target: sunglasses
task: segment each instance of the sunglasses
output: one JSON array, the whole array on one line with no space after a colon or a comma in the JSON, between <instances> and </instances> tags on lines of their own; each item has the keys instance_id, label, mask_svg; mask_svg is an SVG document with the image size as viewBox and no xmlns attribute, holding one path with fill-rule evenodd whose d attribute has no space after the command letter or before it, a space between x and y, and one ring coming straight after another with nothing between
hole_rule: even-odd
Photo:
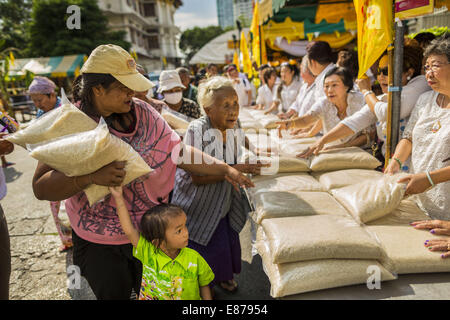
<instances>
[{"instance_id":1,"label":"sunglasses","mask_svg":"<svg viewBox=\"0 0 450 320\"><path fill-rule=\"evenodd\" d=\"M379 67L378 70L378 74L383 74L384 76L388 76L388 68L387 66L385 67L380 69Z\"/></svg>"}]
</instances>

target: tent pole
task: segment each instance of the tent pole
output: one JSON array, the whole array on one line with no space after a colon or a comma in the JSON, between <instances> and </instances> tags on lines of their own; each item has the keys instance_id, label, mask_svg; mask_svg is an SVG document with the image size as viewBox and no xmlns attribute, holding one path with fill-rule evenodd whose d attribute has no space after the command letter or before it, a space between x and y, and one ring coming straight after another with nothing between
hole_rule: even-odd
<instances>
[{"instance_id":1,"label":"tent pole","mask_svg":"<svg viewBox=\"0 0 450 320\"><path fill-rule=\"evenodd\" d=\"M402 83L403 63L404 39L404 25L400 19L396 19L395 30L394 55L394 72L392 100L392 114L391 137L391 154L394 154L397 145L401 137L399 137L400 114L401 98Z\"/></svg>"}]
</instances>

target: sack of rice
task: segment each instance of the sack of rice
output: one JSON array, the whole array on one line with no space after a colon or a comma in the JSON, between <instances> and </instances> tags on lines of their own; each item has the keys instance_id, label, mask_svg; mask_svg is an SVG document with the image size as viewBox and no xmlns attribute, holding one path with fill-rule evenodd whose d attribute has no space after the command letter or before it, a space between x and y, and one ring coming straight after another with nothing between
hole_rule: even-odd
<instances>
[{"instance_id":1,"label":"sack of rice","mask_svg":"<svg viewBox=\"0 0 450 320\"><path fill-rule=\"evenodd\" d=\"M46 113L40 117L31 121L26 127L4 138L5 139L26 149L26 144L36 144L63 136L91 130L95 129L97 127L97 123L88 116L73 105L69 103L67 103Z\"/></svg>"},{"instance_id":2,"label":"sack of rice","mask_svg":"<svg viewBox=\"0 0 450 320\"><path fill-rule=\"evenodd\" d=\"M312 156L310 168L313 171L332 171L346 169L374 169L381 165L381 162L367 152L358 147L350 147L348 148L342 148L329 150L320 152L317 156Z\"/></svg>"},{"instance_id":3,"label":"sack of rice","mask_svg":"<svg viewBox=\"0 0 450 320\"><path fill-rule=\"evenodd\" d=\"M66 136L43 143L29 146L30 156L71 177L84 175L92 173L114 161L126 161L125 169L126 175L122 184L125 185L142 176L151 172L152 170L136 151L128 144L115 136L110 134L107 126L102 118L99 125L93 130ZM100 200L110 193L108 187L97 185L90 185L84 191L91 205Z\"/></svg>"},{"instance_id":4,"label":"sack of rice","mask_svg":"<svg viewBox=\"0 0 450 320\"><path fill-rule=\"evenodd\" d=\"M391 176L385 175L375 180L366 181L338 189L331 190L332 195L349 211L358 222L366 223L384 216L395 210L403 199L406 188L406 184L396 182L405 174L402 173Z\"/></svg>"},{"instance_id":5,"label":"sack of rice","mask_svg":"<svg viewBox=\"0 0 450 320\"><path fill-rule=\"evenodd\" d=\"M366 283L375 270L379 271L381 281L387 281L396 279L396 277L391 273L376 260L350 259L328 259L287 263L281 264L273 264L269 248L267 242L258 240L256 245L263 262L263 268L268 277L271 284L271 296L277 298L289 295L357 284L362 284Z\"/></svg>"},{"instance_id":6,"label":"sack of rice","mask_svg":"<svg viewBox=\"0 0 450 320\"><path fill-rule=\"evenodd\" d=\"M255 186L254 188L250 188L249 191L252 194L263 192L284 191L288 192L291 191L325 191L319 182L312 177L308 174L304 173L281 173L283 174L259 176L252 178L252 180Z\"/></svg>"},{"instance_id":7,"label":"sack of rice","mask_svg":"<svg viewBox=\"0 0 450 320\"><path fill-rule=\"evenodd\" d=\"M383 251L375 239L362 227L349 216L327 215L318 215L314 216L294 217L288 217L273 219L266 219L261 222L268 242L272 258L272 262L277 264L301 261L327 259L373 259L378 260L383 258Z\"/></svg>"},{"instance_id":8,"label":"sack of rice","mask_svg":"<svg viewBox=\"0 0 450 320\"><path fill-rule=\"evenodd\" d=\"M324 186L326 190L336 189L359 183L363 181L376 179L382 177L383 173L374 170L364 169L346 169L342 170L327 172L314 172L310 174L314 177Z\"/></svg>"},{"instance_id":9,"label":"sack of rice","mask_svg":"<svg viewBox=\"0 0 450 320\"><path fill-rule=\"evenodd\" d=\"M163 109L161 113L161 115L166 121L172 129L187 129L189 125L189 121L188 121L179 115L177 115L173 112L170 112L165 109Z\"/></svg>"},{"instance_id":10,"label":"sack of rice","mask_svg":"<svg viewBox=\"0 0 450 320\"><path fill-rule=\"evenodd\" d=\"M241 128L246 131L254 129L256 131L263 129L264 129L264 127L259 121L255 120L244 120L240 121L241 124Z\"/></svg>"},{"instance_id":11,"label":"sack of rice","mask_svg":"<svg viewBox=\"0 0 450 320\"><path fill-rule=\"evenodd\" d=\"M258 192L252 199L255 210L254 219L257 223L261 223L265 219L299 216L324 215L330 215L349 216L349 214L331 195L325 192L300 192L292 191L288 192L284 191Z\"/></svg>"},{"instance_id":12,"label":"sack of rice","mask_svg":"<svg viewBox=\"0 0 450 320\"><path fill-rule=\"evenodd\" d=\"M394 211L387 215L381 218L368 222L367 225L386 225L384 226L393 225L408 225L412 222L417 221L428 220L432 220L426 213L421 210L415 201L414 197L409 197L402 200L399 205Z\"/></svg>"},{"instance_id":13,"label":"sack of rice","mask_svg":"<svg viewBox=\"0 0 450 320\"><path fill-rule=\"evenodd\" d=\"M267 148L270 148L272 152L276 152L278 149L278 144L277 142L267 135L267 131L264 129L261 130L255 133L255 131L250 133L251 132L246 131L245 135L248 139L251 144L256 147L263 150L267 150Z\"/></svg>"},{"instance_id":14,"label":"sack of rice","mask_svg":"<svg viewBox=\"0 0 450 320\"><path fill-rule=\"evenodd\" d=\"M265 129L272 129L277 128L276 122L280 121L280 120L277 116L273 114L269 114L265 115L265 111L263 110L258 110L250 109L249 112L253 117L253 119L259 121Z\"/></svg>"},{"instance_id":15,"label":"sack of rice","mask_svg":"<svg viewBox=\"0 0 450 320\"><path fill-rule=\"evenodd\" d=\"M248 160L251 163L255 163L258 161L265 163L269 163L271 167L265 167L261 169L261 175L274 175L278 173L284 173L309 172L309 162L305 159L301 159L293 157L279 156L250 156Z\"/></svg>"},{"instance_id":16,"label":"sack of rice","mask_svg":"<svg viewBox=\"0 0 450 320\"><path fill-rule=\"evenodd\" d=\"M424 246L425 240L448 239L448 237L434 235L426 230L419 230L409 225L390 225L388 226L378 225L367 226L369 231L375 233L382 245L389 259L393 262L395 271L399 274L418 273L445 272L450 272L450 260L441 258L442 252L433 252Z\"/></svg>"}]
</instances>

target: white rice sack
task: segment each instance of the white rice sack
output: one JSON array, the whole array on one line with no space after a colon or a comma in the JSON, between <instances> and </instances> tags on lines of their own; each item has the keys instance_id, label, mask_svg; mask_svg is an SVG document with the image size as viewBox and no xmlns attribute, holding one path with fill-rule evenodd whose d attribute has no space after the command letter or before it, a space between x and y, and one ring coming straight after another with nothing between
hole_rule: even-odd
<instances>
[{"instance_id":1,"label":"white rice sack","mask_svg":"<svg viewBox=\"0 0 450 320\"><path fill-rule=\"evenodd\" d=\"M380 241L389 259L393 262L395 271L399 274L418 273L445 272L450 272L450 259L441 259L440 255L444 252L432 252L424 246L424 242L428 240L443 239L448 237L433 235L427 230L418 230L411 226L407 225L393 225L387 226L377 225L375 226L368 226L369 231L375 233Z\"/></svg>"},{"instance_id":2,"label":"white rice sack","mask_svg":"<svg viewBox=\"0 0 450 320\"><path fill-rule=\"evenodd\" d=\"M422 211L414 200L414 197L409 197L402 200L399 205L394 211L387 215L379 219L374 220L367 223L367 225L386 225L384 226L393 225L401 226L408 225L412 222L417 221L428 220L432 220L426 213Z\"/></svg>"},{"instance_id":3,"label":"white rice sack","mask_svg":"<svg viewBox=\"0 0 450 320\"><path fill-rule=\"evenodd\" d=\"M349 216L349 214L332 196L325 192L296 192L292 191L288 192L278 191L279 192L273 191L269 192L258 192L252 199L255 210L253 219L258 223L260 223L265 219L299 216L324 215L330 215Z\"/></svg>"},{"instance_id":4,"label":"white rice sack","mask_svg":"<svg viewBox=\"0 0 450 320\"><path fill-rule=\"evenodd\" d=\"M252 133L246 132L245 134L251 144L258 148L262 149L263 150L267 150L267 148L271 148L271 152L276 152L278 149L278 142L274 140L266 134L268 132L266 131L264 132L265 129L263 129L257 133L253 132Z\"/></svg>"},{"instance_id":5,"label":"white rice sack","mask_svg":"<svg viewBox=\"0 0 450 320\"><path fill-rule=\"evenodd\" d=\"M29 146L30 155L34 158L63 173L68 176L80 176L92 173L114 161L126 161L125 171L126 175L122 184L125 185L142 176L151 172L152 170L136 151L128 144L115 136L110 134L107 126L103 119L102 119L96 129L52 140L45 143ZM92 205L110 193L107 186L91 185L84 190L91 206Z\"/></svg>"},{"instance_id":6,"label":"white rice sack","mask_svg":"<svg viewBox=\"0 0 450 320\"><path fill-rule=\"evenodd\" d=\"M255 186L254 188L249 188L249 191L252 195L261 192L286 191L284 192L295 191L325 191L319 182L312 177L308 174L302 173L281 173L283 174L261 176L253 177L252 180Z\"/></svg>"},{"instance_id":7,"label":"white rice sack","mask_svg":"<svg viewBox=\"0 0 450 320\"><path fill-rule=\"evenodd\" d=\"M163 109L161 113L161 115L166 121L172 129L187 129L189 125L189 121L186 120L181 117L178 116L173 113L166 111L168 110Z\"/></svg>"},{"instance_id":8,"label":"white rice sack","mask_svg":"<svg viewBox=\"0 0 450 320\"><path fill-rule=\"evenodd\" d=\"M391 176L385 175L375 180L366 181L338 189L331 190L332 195L353 215L358 222L366 223L384 216L395 210L403 199L406 188L406 184L396 182L406 174L401 173Z\"/></svg>"},{"instance_id":9,"label":"white rice sack","mask_svg":"<svg viewBox=\"0 0 450 320\"><path fill-rule=\"evenodd\" d=\"M258 241L257 244L258 251L262 258L263 266L264 270L268 277L271 284L271 296L277 298L289 295L357 284L362 284L367 283L369 277L373 274L373 270L379 270L381 281L393 280L397 278L386 269L376 260L350 259L328 259L287 263L283 264L273 264L267 242L262 241Z\"/></svg>"},{"instance_id":10,"label":"white rice sack","mask_svg":"<svg viewBox=\"0 0 450 320\"><path fill-rule=\"evenodd\" d=\"M253 119L259 121L265 129L272 129L277 128L276 122L282 121L274 114L270 114L264 115L265 111L263 110L258 110L250 109L249 112L253 117Z\"/></svg>"},{"instance_id":11,"label":"white rice sack","mask_svg":"<svg viewBox=\"0 0 450 320\"><path fill-rule=\"evenodd\" d=\"M375 239L362 227L349 216L327 215L315 215L317 216L294 217L289 217L273 219L265 219L262 224L269 246L272 258L272 263L284 263L300 261L327 259L373 259L378 260L383 258L383 251Z\"/></svg>"},{"instance_id":12,"label":"white rice sack","mask_svg":"<svg viewBox=\"0 0 450 320\"><path fill-rule=\"evenodd\" d=\"M6 137L5 139L13 143L26 148L26 144L36 144L63 136L91 130L96 129L97 123L88 116L73 105L69 103L63 105L44 114L40 117L33 120L24 128Z\"/></svg>"},{"instance_id":13,"label":"white rice sack","mask_svg":"<svg viewBox=\"0 0 450 320\"><path fill-rule=\"evenodd\" d=\"M324 187L327 191L328 190L345 187L351 185L359 183L363 181L376 179L382 177L383 173L378 171L366 169L346 169L342 170L327 172L315 172L311 173Z\"/></svg>"},{"instance_id":14,"label":"white rice sack","mask_svg":"<svg viewBox=\"0 0 450 320\"><path fill-rule=\"evenodd\" d=\"M309 163L307 159L301 159L293 157L279 156L259 156L249 155L248 161L251 163L255 163L258 161L265 163L269 163L270 167L261 168L261 175L274 175L278 173L286 173L309 172Z\"/></svg>"},{"instance_id":15,"label":"white rice sack","mask_svg":"<svg viewBox=\"0 0 450 320\"><path fill-rule=\"evenodd\" d=\"M254 119L253 115L248 111L250 110L249 108L241 107L239 111L239 118L241 122L243 121L247 121L254 120Z\"/></svg>"},{"instance_id":16,"label":"white rice sack","mask_svg":"<svg viewBox=\"0 0 450 320\"><path fill-rule=\"evenodd\" d=\"M348 148L342 148L329 150L320 152L317 156L312 156L310 167L312 171L332 171L346 169L374 169L382 164L381 162L367 152L358 147L350 147Z\"/></svg>"}]
</instances>

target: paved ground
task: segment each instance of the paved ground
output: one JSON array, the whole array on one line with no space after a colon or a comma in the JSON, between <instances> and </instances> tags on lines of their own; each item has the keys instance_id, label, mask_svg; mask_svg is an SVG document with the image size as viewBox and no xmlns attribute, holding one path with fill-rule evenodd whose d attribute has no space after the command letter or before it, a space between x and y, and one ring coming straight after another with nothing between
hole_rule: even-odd
<instances>
[{"instance_id":1,"label":"paved ground","mask_svg":"<svg viewBox=\"0 0 450 320\"><path fill-rule=\"evenodd\" d=\"M37 200L32 193L31 182L37 161L28 156L28 152L20 147L16 146L14 153L7 156L8 161L15 162L15 166L5 169L8 189L8 194L1 202L7 218L11 238L12 266L10 296L11 300L36 299L48 300L91 299L95 298L86 281L81 281L81 289L73 290L67 290L67 268L72 265L72 256L71 251L60 253L58 249L60 244L48 202ZM450 299L450 273L442 274L401 275L398 280L381 283L381 290L368 290L365 285L361 285L325 290L287 297L286 299L419 299ZM251 264L243 262L241 274L236 278L240 286L239 290L234 294L229 294L220 289L215 290L216 299L244 300L246 299L259 300L273 299L270 296L270 284L263 270L260 257L255 255Z\"/></svg>"}]
</instances>

